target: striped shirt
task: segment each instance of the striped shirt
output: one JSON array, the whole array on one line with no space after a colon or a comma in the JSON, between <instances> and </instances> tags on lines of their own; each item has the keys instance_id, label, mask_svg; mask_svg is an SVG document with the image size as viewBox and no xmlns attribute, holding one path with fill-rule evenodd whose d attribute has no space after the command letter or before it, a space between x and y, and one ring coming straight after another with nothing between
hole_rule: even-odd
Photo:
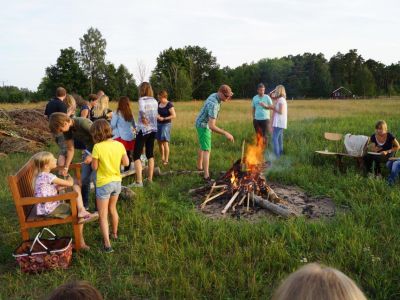
<instances>
[{"instance_id":1,"label":"striped shirt","mask_svg":"<svg viewBox=\"0 0 400 300\"><path fill-rule=\"evenodd\" d=\"M195 126L198 128L209 128L208 126L208 122L210 118L215 119L217 119L220 108L220 103L221 101L218 96L218 93L213 93L208 97L203 106L198 116L197 115Z\"/></svg>"}]
</instances>

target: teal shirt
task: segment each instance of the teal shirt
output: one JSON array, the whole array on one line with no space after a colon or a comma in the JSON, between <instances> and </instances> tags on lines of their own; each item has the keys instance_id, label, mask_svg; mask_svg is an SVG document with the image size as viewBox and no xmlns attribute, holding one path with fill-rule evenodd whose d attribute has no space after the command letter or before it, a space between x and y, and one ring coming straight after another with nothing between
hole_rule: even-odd
<instances>
[{"instance_id":1,"label":"teal shirt","mask_svg":"<svg viewBox=\"0 0 400 300\"><path fill-rule=\"evenodd\" d=\"M221 101L218 96L218 93L213 93L208 97L203 106L199 114L196 119L195 126L198 128L209 128L208 126L208 122L210 118L217 119L220 108L220 103Z\"/></svg>"},{"instance_id":2,"label":"teal shirt","mask_svg":"<svg viewBox=\"0 0 400 300\"><path fill-rule=\"evenodd\" d=\"M255 108L255 112L254 117L255 120L265 120L270 119L270 110L265 108L258 104L261 102L265 103L267 105L271 105L273 104L271 98L267 95L264 94L263 98L258 95L254 96L252 100L252 107Z\"/></svg>"}]
</instances>

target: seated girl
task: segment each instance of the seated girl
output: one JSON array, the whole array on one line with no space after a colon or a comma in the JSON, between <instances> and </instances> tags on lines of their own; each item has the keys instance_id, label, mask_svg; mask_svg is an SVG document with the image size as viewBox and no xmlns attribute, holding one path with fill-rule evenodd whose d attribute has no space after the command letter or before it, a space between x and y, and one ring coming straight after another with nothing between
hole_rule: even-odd
<instances>
[{"instance_id":1,"label":"seated girl","mask_svg":"<svg viewBox=\"0 0 400 300\"><path fill-rule=\"evenodd\" d=\"M98 218L98 214L91 214L84 208L79 186L75 184L73 179L69 174L67 179L62 179L51 173L51 171L57 167L57 161L53 154L49 152L44 151L36 154L33 157L35 168L34 175L34 197L45 197L56 196L59 191L68 187L72 187L74 191L78 193L77 203L78 217L78 224L80 224L92 221ZM62 217L62 215L70 214L70 206L67 204L60 201L48 202L40 203L35 206L36 214L40 216ZM81 234L82 238L81 242L82 248L88 248L85 243L82 234ZM83 232L83 224L80 228L81 232Z\"/></svg>"},{"instance_id":2,"label":"seated girl","mask_svg":"<svg viewBox=\"0 0 400 300\"><path fill-rule=\"evenodd\" d=\"M375 163L375 175L381 175L381 168L380 164L388 161L400 147L399 143L396 139L388 130L387 125L385 121L381 120L376 123L375 128L375 133L370 138L368 150L377 154L368 154L364 157L365 165L367 173L372 172L373 163Z\"/></svg>"}]
</instances>

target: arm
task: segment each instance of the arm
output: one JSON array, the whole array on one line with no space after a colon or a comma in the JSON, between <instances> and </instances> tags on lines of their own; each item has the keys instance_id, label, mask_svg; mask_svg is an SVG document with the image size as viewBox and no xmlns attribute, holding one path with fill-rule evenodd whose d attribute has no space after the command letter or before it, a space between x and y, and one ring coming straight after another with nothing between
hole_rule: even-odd
<instances>
[{"instance_id":1,"label":"arm","mask_svg":"<svg viewBox=\"0 0 400 300\"><path fill-rule=\"evenodd\" d=\"M125 166L129 166L129 159L127 155L125 154L124 154L121 160L121 165L127 167Z\"/></svg>"},{"instance_id":2,"label":"arm","mask_svg":"<svg viewBox=\"0 0 400 300\"><path fill-rule=\"evenodd\" d=\"M225 136L229 141L234 142L234 137L228 132L216 126L216 119L210 118L209 117L208 125L210 129L212 131Z\"/></svg>"},{"instance_id":3,"label":"arm","mask_svg":"<svg viewBox=\"0 0 400 300\"><path fill-rule=\"evenodd\" d=\"M85 109L81 111L80 116L80 117L87 118L89 113L89 109Z\"/></svg>"},{"instance_id":4,"label":"arm","mask_svg":"<svg viewBox=\"0 0 400 300\"><path fill-rule=\"evenodd\" d=\"M385 155L390 154L399 150L400 149L400 145L398 141L395 139L394 138L392 148L389 150L385 151L381 151L382 155Z\"/></svg>"},{"instance_id":5,"label":"arm","mask_svg":"<svg viewBox=\"0 0 400 300\"><path fill-rule=\"evenodd\" d=\"M94 158L92 158L91 165L91 166L93 170L97 170L98 168L98 159Z\"/></svg>"},{"instance_id":6,"label":"arm","mask_svg":"<svg viewBox=\"0 0 400 300\"><path fill-rule=\"evenodd\" d=\"M59 186L66 187L72 187L74 184L73 178L70 176L69 175L67 180L63 179L57 177L51 182Z\"/></svg>"},{"instance_id":7,"label":"arm","mask_svg":"<svg viewBox=\"0 0 400 300\"><path fill-rule=\"evenodd\" d=\"M67 148L67 153L64 168L61 173L61 175L66 176L67 176L69 167L73 159L74 155L74 143L72 139L71 140L67 140L65 141Z\"/></svg>"},{"instance_id":8,"label":"arm","mask_svg":"<svg viewBox=\"0 0 400 300\"><path fill-rule=\"evenodd\" d=\"M160 121L168 120L172 120L172 119L176 118L176 113L174 107L172 107L169 109L170 115L171 116L165 117L161 117L160 115Z\"/></svg>"}]
</instances>

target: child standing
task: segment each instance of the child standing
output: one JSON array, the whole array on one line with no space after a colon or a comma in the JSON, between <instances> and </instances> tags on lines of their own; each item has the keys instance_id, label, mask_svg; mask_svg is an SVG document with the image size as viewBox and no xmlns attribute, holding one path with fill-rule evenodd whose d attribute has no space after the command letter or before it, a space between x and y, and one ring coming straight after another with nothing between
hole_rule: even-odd
<instances>
[{"instance_id":1,"label":"child standing","mask_svg":"<svg viewBox=\"0 0 400 300\"><path fill-rule=\"evenodd\" d=\"M73 187L73 190L78 193L77 203L78 217L79 218L78 223L80 224L92 221L99 217L95 214L91 214L84 208L79 186L74 183L73 179L69 174L67 179L61 179L50 172L57 167L57 161L52 153L43 151L36 154L33 157L35 168L34 174L35 174L33 183L34 187L34 197L49 197L57 195L59 190L69 187ZM45 216L60 217L70 214L70 208L68 204L57 201L58 202L46 202L37 204L35 207L37 215ZM85 243L83 236L83 224L80 228L82 238L81 243L83 249L88 249L89 247Z\"/></svg>"},{"instance_id":2,"label":"child standing","mask_svg":"<svg viewBox=\"0 0 400 300\"><path fill-rule=\"evenodd\" d=\"M134 132L136 127L133 115L130 106L128 97L124 96L119 99L118 106L116 112L112 115L111 123L113 138L123 144L125 148L130 162L131 162L132 154L134 148L135 142L135 137ZM130 168L126 167L125 171Z\"/></svg>"},{"instance_id":3,"label":"child standing","mask_svg":"<svg viewBox=\"0 0 400 300\"><path fill-rule=\"evenodd\" d=\"M287 108L286 93L284 85L278 85L275 89L275 93L276 103L273 109L273 132L272 141L273 139L274 153L278 159L283 153L283 132L287 127Z\"/></svg>"},{"instance_id":4,"label":"child standing","mask_svg":"<svg viewBox=\"0 0 400 300\"><path fill-rule=\"evenodd\" d=\"M112 238L116 239L118 227L119 218L116 206L121 189L121 179L120 169L121 163L124 167L129 165L129 160L124 147L121 143L112 139L112 130L108 122L104 119L100 119L95 121L90 129L91 134L95 143L92 155L92 169L97 170L96 187L96 199L100 222L100 228L103 236L104 244L104 250L107 254L113 252L110 242L109 233L108 212L111 216L112 232Z\"/></svg>"}]
</instances>

